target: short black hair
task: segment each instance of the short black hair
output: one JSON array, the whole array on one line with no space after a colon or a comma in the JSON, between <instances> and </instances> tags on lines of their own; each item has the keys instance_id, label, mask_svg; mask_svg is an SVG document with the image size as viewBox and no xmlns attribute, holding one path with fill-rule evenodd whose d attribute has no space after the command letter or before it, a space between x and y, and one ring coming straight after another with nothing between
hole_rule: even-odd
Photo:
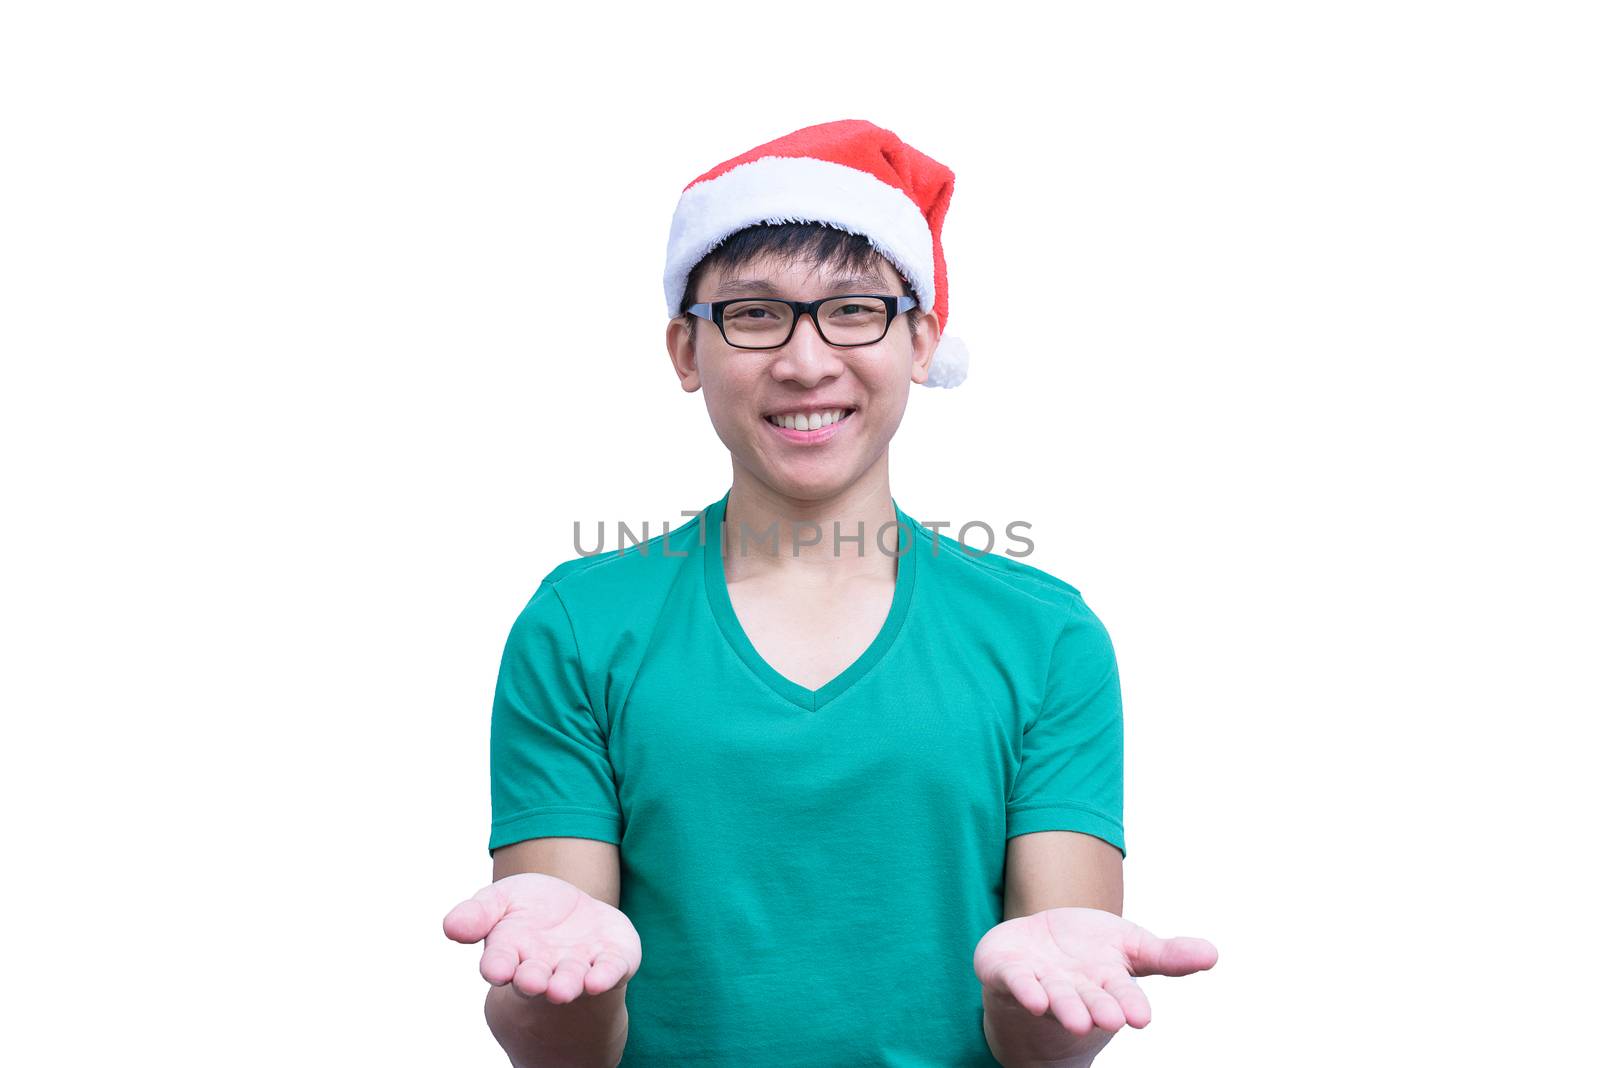
<instances>
[{"instance_id":1,"label":"short black hair","mask_svg":"<svg viewBox=\"0 0 1600 1068\"><path fill-rule=\"evenodd\" d=\"M696 264L688 276L677 314L682 315L692 303L699 282L711 267L718 266L729 272L763 258L800 260L841 273L875 271L880 260L889 265L891 274L900 281L904 295L915 295L904 275L863 236L822 223L799 222L775 224L756 224L732 233ZM919 307L905 313L910 329L915 331L923 313ZM699 316L688 316L690 343L694 342Z\"/></svg>"}]
</instances>

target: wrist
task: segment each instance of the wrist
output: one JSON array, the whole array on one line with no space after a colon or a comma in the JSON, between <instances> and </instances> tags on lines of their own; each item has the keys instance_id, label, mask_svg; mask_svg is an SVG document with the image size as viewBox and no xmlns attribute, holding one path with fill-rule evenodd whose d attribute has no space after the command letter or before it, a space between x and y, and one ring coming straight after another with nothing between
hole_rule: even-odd
<instances>
[{"instance_id":1,"label":"wrist","mask_svg":"<svg viewBox=\"0 0 1600 1068\"><path fill-rule=\"evenodd\" d=\"M1082 1036L1069 1032L1050 1011L1036 1017L1011 996L993 991L985 986L983 993L983 1028L991 1053L1004 1068L1089 1068L1097 1055L1110 1040L1112 1034L1095 1027Z\"/></svg>"},{"instance_id":2,"label":"wrist","mask_svg":"<svg viewBox=\"0 0 1600 1068\"><path fill-rule=\"evenodd\" d=\"M508 985L490 987L485 1009L490 1031L506 1051L513 1065L537 1065L564 1068L612 1068L620 1059L629 1029L626 999L626 981L599 995L583 995L570 1002L555 1004L542 997L527 997Z\"/></svg>"}]
</instances>

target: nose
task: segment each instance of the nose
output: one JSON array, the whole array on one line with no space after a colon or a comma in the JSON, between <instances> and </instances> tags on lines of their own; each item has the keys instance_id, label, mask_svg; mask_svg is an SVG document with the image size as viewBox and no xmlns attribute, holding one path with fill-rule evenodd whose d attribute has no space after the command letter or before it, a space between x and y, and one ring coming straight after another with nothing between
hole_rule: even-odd
<instances>
[{"instance_id":1,"label":"nose","mask_svg":"<svg viewBox=\"0 0 1600 1068\"><path fill-rule=\"evenodd\" d=\"M791 380L809 385L841 373L844 366L840 351L829 345L821 336L813 319L808 315L800 317L788 342L776 351L778 357L771 365L774 376L784 380Z\"/></svg>"}]
</instances>

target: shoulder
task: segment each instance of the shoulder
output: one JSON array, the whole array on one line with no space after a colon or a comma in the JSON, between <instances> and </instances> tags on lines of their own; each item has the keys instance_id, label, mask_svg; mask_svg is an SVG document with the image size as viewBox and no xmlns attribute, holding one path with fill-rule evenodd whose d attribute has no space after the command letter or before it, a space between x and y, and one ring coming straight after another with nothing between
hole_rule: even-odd
<instances>
[{"instance_id":1,"label":"shoulder","mask_svg":"<svg viewBox=\"0 0 1600 1068\"><path fill-rule=\"evenodd\" d=\"M1093 620L1094 616L1078 588L1057 575L997 549L979 553L956 538L919 524L916 531L925 544L925 558L935 587L948 596L992 606L1012 618L1028 624Z\"/></svg>"},{"instance_id":2,"label":"shoulder","mask_svg":"<svg viewBox=\"0 0 1600 1068\"><path fill-rule=\"evenodd\" d=\"M934 642L970 647L1028 677L1048 677L1058 671L1102 675L1115 660L1110 634L1077 586L1059 576L1000 550L981 552L964 547L958 538L918 525L925 553L920 557L916 599L922 604L922 625L932 629Z\"/></svg>"},{"instance_id":3,"label":"shoulder","mask_svg":"<svg viewBox=\"0 0 1600 1068\"><path fill-rule=\"evenodd\" d=\"M532 601L554 596L577 626L627 621L660 606L686 577L694 577L702 563L700 552L701 515L692 516L681 524L646 540L593 554L571 556L552 567L541 578Z\"/></svg>"}]
</instances>

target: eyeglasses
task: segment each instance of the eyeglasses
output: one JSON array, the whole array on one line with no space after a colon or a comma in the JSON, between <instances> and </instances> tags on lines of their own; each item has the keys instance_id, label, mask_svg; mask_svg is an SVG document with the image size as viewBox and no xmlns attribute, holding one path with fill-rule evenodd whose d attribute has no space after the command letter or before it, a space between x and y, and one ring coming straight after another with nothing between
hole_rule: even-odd
<instances>
[{"instance_id":1,"label":"eyeglasses","mask_svg":"<svg viewBox=\"0 0 1600 1068\"><path fill-rule=\"evenodd\" d=\"M715 323L727 343L732 347L757 350L780 348L789 341L801 316L810 315L821 337L829 344L838 347L853 347L875 344L885 337L892 319L918 305L914 296L868 295L843 295L808 302L777 299L739 299L693 304L685 312Z\"/></svg>"}]
</instances>

